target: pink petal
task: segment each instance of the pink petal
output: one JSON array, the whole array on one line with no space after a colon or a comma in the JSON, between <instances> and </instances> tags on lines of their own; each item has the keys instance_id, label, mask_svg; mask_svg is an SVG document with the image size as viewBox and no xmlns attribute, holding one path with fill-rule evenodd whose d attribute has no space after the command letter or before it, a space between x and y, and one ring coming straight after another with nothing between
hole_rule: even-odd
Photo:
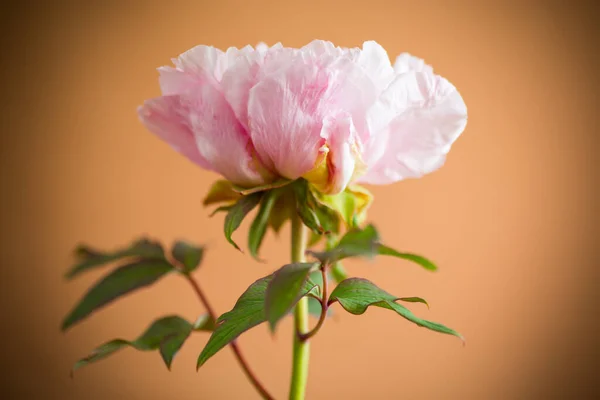
<instances>
[{"instance_id":1,"label":"pink petal","mask_svg":"<svg viewBox=\"0 0 600 400\"><path fill-rule=\"evenodd\" d=\"M387 87L394 77L394 71L387 53L383 47L374 41L365 41L363 45L362 51L355 53L356 61L358 65L362 67L373 81L378 90L382 91Z\"/></svg>"},{"instance_id":2,"label":"pink petal","mask_svg":"<svg viewBox=\"0 0 600 400\"><path fill-rule=\"evenodd\" d=\"M210 164L200 153L196 144L195 136L185 116L185 107L182 103L179 96L164 96L145 101L144 105L138 108L138 114L141 121L147 128L150 131L166 142L174 149L195 163L206 169L212 169Z\"/></svg>"},{"instance_id":3,"label":"pink petal","mask_svg":"<svg viewBox=\"0 0 600 400\"><path fill-rule=\"evenodd\" d=\"M320 101L328 85L328 76L314 65L297 64L277 75L266 78L253 87L250 92L248 104L248 124L252 141L261 159L268 168L289 179L295 179L312 169L323 141L320 136L321 119L318 114Z\"/></svg>"},{"instance_id":4,"label":"pink petal","mask_svg":"<svg viewBox=\"0 0 600 400\"><path fill-rule=\"evenodd\" d=\"M442 166L453 142L459 137L467 124L467 110L462 98L454 86L445 79L432 73L429 69L425 68L420 72L412 71L399 75L381 97L377 103L369 112L369 125L376 130L381 125L385 125L378 134L373 137L371 142L366 144L365 157L370 166L369 170L359 181L364 183L385 184L408 178L417 178L434 171Z\"/></svg>"},{"instance_id":5,"label":"pink petal","mask_svg":"<svg viewBox=\"0 0 600 400\"><path fill-rule=\"evenodd\" d=\"M276 52L283 47L279 43L269 48L265 43L260 43L256 47L256 51L246 51L230 63L221 80L221 86L225 97L231 106L235 114L242 125L246 130L248 127L248 100L250 90L265 73L264 69L260 69L264 64L264 60L268 53Z\"/></svg>"},{"instance_id":6,"label":"pink petal","mask_svg":"<svg viewBox=\"0 0 600 400\"><path fill-rule=\"evenodd\" d=\"M331 46L326 42L313 42L311 46L296 53L286 53L287 57L279 57L280 67L277 73L266 77L252 88L248 104L249 125L250 135L258 153L265 164L271 169L290 179L296 179L312 169L319 154L319 150L325 142L320 135L324 117L329 114L344 111L351 116L359 135L368 136L365 116L368 106L375 101L377 92L371 80L364 71L338 49ZM331 60L332 54L341 54L337 59Z\"/></svg>"},{"instance_id":7,"label":"pink petal","mask_svg":"<svg viewBox=\"0 0 600 400\"><path fill-rule=\"evenodd\" d=\"M210 163L213 169L235 184L248 187L263 184L273 179L273 175L258 161L248 134L237 120L234 113L222 94L215 88L210 85L203 85L184 97L188 103L189 117L192 130L195 134L197 146L201 155Z\"/></svg>"},{"instance_id":8,"label":"pink petal","mask_svg":"<svg viewBox=\"0 0 600 400\"><path fill-rule=\"evenodd\" d=\"M351 117L348 113L340 113L336 115L331 115L325 118L322 129L321 136L326 139L329 150L328 157L328 170L329 174L328 187L326 191L329 194L336 194L342 192L356 173L358 168L362 166L359 153L360 153L358 136Z\"/></svg>"}]
</instances>

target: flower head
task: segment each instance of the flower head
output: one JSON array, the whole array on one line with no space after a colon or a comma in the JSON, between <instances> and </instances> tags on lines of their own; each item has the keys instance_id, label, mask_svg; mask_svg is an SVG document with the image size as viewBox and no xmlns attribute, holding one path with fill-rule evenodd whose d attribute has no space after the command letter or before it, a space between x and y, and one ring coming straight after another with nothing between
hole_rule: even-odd
<instances>
[{"instance_id":1,"label":"flower head","mask_svg":"<svg viewBox=\"0 0 600 400\"><path fill-rule=\"evenodd\" d=\"M340 193L351 183L387 184L408 178L420 177L441 167L452 144L465 128L467 119L466 106L455 87L421 60L405 53L398 56L393 67L385 50L374 41L365 42L362 48L339 48L329 42L317 40L299 49L283 47L280 43L270 47L263 44L256 47L230 48L225 52L209 46L196 46L173 60L174 67L159 67L162 96L148 100L139 109L139 115L146 127L196 164L218 173L236 185L249 188L264 185L282 178L290 179L305 178L319 191L326 194Z\"/></svg>"}]
</instances>

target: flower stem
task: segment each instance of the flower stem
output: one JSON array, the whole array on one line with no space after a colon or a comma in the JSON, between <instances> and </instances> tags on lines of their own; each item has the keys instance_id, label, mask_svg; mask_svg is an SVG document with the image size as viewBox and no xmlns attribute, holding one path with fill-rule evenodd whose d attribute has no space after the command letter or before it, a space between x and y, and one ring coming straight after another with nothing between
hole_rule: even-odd
<instances>
[{"instance_id":1,"label":"flower stem","mask_svg":"<svg viewBox=\"0 0 600 400\"><path fill-rule=\"evenodd\" d=\"M293 364L289 398L291 400L303 400L305 396L308 373L310 349L308 340L301 340L300 335L304 334L308 329L308 297L302 297L295 307L294 314ZM305 259L305 252L307 245L307 240L306 229L303 223L297 214L294 214L291 221L291 256L292 262L303 262Z\"/></svg>"},{"instance_id":2,"label":"flower stem","mask_svg":"<svg viewBox=\"0 0 600 400\"><path fill-rule=\"evenodd\" d=\"M274 397L269 394L269 393L261 383L250 368L247 362L243 356L236 342L232 341L230 345L239 363L245 374L255 388L264 400L274 400ZM207 297L201 289L197 281L193 277L186 273L185 276L191 285L210 317L216 321L218 316L208 301Z\"/></svg>"}]
</instances>

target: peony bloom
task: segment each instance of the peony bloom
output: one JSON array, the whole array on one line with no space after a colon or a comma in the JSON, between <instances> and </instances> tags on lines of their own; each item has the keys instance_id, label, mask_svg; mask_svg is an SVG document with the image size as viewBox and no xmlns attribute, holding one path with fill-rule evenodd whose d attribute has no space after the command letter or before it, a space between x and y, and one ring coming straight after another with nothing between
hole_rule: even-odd
<instances>
[{"instance_id":1,"label":"peony bloom","mask_svg":"<svg viewBox=\"0 0 600 400\"><path fill-rule=\"evenodd\" d=\"M452 144L465 128L467 117L466 106L455 87L421 60L405 53L398 56L393 66L385 50L374 41L365 42L362 48L339 48L329 42L316 40L299 49L283 47L280 43L271 47L262 44L256 47L230 48L225 52L209 46L197 46L173 60L174 67L159 67L162 96L148 100L138 110L140 118L147 128L199 166L218 173L236 185L249 188L267 184L282 178L292 179L304 178L322 193L335 194L342 191L351 183L386 184L427 174L441 167Z\"/></svg>"}]
</instances>

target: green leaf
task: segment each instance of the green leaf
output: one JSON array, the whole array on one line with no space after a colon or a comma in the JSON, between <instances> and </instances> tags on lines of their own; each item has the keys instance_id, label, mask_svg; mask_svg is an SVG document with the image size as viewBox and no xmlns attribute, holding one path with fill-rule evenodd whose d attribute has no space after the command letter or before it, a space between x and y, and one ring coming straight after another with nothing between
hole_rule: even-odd
<instances>
[{"instance_id":1,"label":"green leaf","mask_svg":"<svg viewBox=\"0 0 600 400\"><path fill-rule=\"evenodd\" d=\"M231 202L235 202L241 197L240 193L234 190L232 183L226 180L218 180L214 182L210 189L203 201L203 205L206 206L214 204Z\"/></svg>"},{"instance_id":2,"label":"green leaf","mask_svg":"<svg viewBox=\"0 0 600 400\"><path fill-rule=\"evenodd\" d=\"M236 249L241 250L231 237L234 231L237 230L248 213L258 205L263 194L259 192L243 197L234 205L229 210L224 222L224 231L226 238Z\"/></svg>"},{"instance_id":3,"label":"green leaf","mask_svg":"<svg viewBox=\"0 0 600 400\"><path fill-rule=\"evenodd\" d=\"M125 265L118 268L106 276L93 286L64 320L61 327L63 331L80 321L99 309L120 297L140 288L150 285L168 273L175 270L172 265L165 260L160 260L144 260Z\"/></svg>"},{"instance_id":4,"label":"green leaf","mask_svg":"<svg viewBox=\"0 0 600 400\"><path fill-rule=\"evenodd\" d=\"M321 262L330 263L334 263L345 258L358 256L371 258L377 255L386 255L407 260L415 263L430 271L435 271L437 268L434 263L424 257L409 253L402 253L380 243L379 235L376 229L373 225L368 225L362 230L356 228L348 231L342 238L337 245L333 246L329 250L321 252L308 251L307 253L312 255Z\"/></svg>"},{"instance_id":5,"label":"green leaf","mask_svg":"<svg viewBox=\"0 0 600 400\"><path fill-rule=\"evenodd\" d=\"M217 322L217 326L199 357L197 364L198 369L209 359L220 350L244 332L257 325L266 321L265 304L265 296L268 284L274 275L269 275L254 282L239 298L231 311L225 313L218 318ZM307 283L305 289L307 293L314 287Z\"/></svg>"},{"instance_id":6,"label":"green leaf","mask_svg":"<svg viewBox=\"0 0 600 400\"><path fill-rule=\"evenodd\" d=\"M182 241L177 241L172 248L172 252L173 258L179 262L183 268L183 272L187 274L195 270L199 265L202 259L204 248Z\"/></svg>"},{"instance_id":7,"label":"green leaf","mask_svg":"<svg viewBox=\"0 0 600 400\"><path fill-rule=\"evenodd\" d=\"M220 212L228 212L235 206L233 205L224 205L226 206L221 206L214 210L209 216L209 217L213 217L215 215Z\"/></svg>"},{"instance_id":8,"label":"green leaf","mask_svg":"<svg viewBox=\"0 0 600 400\"><path fill-rule=\"evenodd\" d=\"M239 186L233 185L233 189L243 195L247 195L251 194L265 191L282 187L288 185L294 181L287 179L280 179L280 180L267 184L251 188L244 188Z\"/></svg>"},{"instance_id":9,"label":"green leaf","mask_svg":"<svg viewBox=\"0 0 600 400\"><path fill-rule=\"evenodd\" d=\"M282 192L276 189L265 193L262 197L259 210L250 228L248 238L248 245L250 253L255 259L259 260L258 252L264 238L268 225L270 215L277 199Z\"/></svg>"},{"instance_id":10,"label":"green leaf","mask_svg":"<svg viewBox=\"0 0 600 400\"><path fill-rule=\"evenodd\" d=\"M330 250L322 252L317 252L309 251L309 253L322 262L327 263L332 263L346 258L359 256L372 257L377 254L377 250L379 237L377 232L373 225L369 225L362 230L356 229L348 231L342 238L337 245Z\"/></svg>"},{"instance_id":11,"label":"green leaf","mask_svg":"<svg viewBox=\"0 0 600 400\"><path fill-rule=\"evenodd\" d=\"M143 334L133 341L129 341L122 339L116 339L105 343L97 348L89 355L74 364L73 371L105 358L121 349L125 347L132 347L141 351L150 351L158 349L167 367L169 370L174 357L185 341L193 330L193 325L181 317L175 316L166 316L155 321L149 326ZM211 317L205 316L205 321Z\"/></svg>"},{"instance_id":12,"label":"green leaf","mask_svg":"<svg viewBox=\"0 0 600 400\"><path fill-rule=\"evenodd\" d=\"M132 243L129 247L110 252L104 252L96 250L84 245L79 245L74 252L80 261L66 274L66 278L71 279L83 272L126 258L164 259L164 252L162 247L159 243L151 241L145 237Z\"/></svg>"},{"instance_id":13,"label":"green leaf","mask_svg":"<svg viewBox=\"0 0 600 400\"><path fill-rule=\"evenodd\" d=\"M425 299L418 297L400 297L402 298L398 298L398 300L406 302L416 303L420 303L425 304L429 309L429 305Z\"/></svg>"},{"instance_id":14,"label":"green leaf","mask_svg":"<svg viewBox=\"0 0 600 400\"><path fill-rule=\"evenodd\" d=\"M415 263L430 271L437 271L437 266L431 261L422 256L414 254L408 253L402 253L395 250L387 246L383 245L378 245L378 254L383 255L387 255L407 260Z\"/></svg>"},{"instance_id":15,"label":"green leaf","mask_svg":"<svg viewBox=\"0 0 600 400\"><path fill-rule=\"evenodd\" d=\"M392 295L379 288L371 282L365 279L359 278L349 278L339 284L331 294L328 303L329 305L337 301L347 311L353 314L358 315L363 314L369 306L374 306L389 309L394 311L401 316L419 326L441 333L452 335L458 337L464 342L463 337L455 331L441 324L421 319L415 316L410 310L396 302L399 298Z\"/></svg>"},{"instance_id":16,"label":"green leaf","mask_svg":"<svg viewBox=\"0 0 600 400\"><path fill-rule=\"evenodd\" d=\"M272 274L273 278L268 285L265 296L265 312L271 331L274 332L278 321L285 316L302 297L307 294L307 284L310 288L309 291L316 287L315 283L308 280L311 270L319 264L312 263L292 263L284 266Z\"/></svg>"}]
</instances>

